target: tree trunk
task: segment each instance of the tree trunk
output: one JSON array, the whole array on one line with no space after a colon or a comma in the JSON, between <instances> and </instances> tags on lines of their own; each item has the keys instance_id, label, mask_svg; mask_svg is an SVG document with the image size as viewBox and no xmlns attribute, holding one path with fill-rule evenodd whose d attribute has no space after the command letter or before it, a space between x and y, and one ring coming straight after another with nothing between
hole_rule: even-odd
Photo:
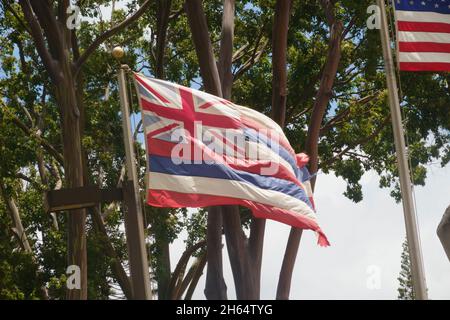
<instances>
[{"instance_id":1,"label":"tree trunk","mask_svg":"<svg viewBox=\"0 0 450 320\"><path fill-rule=\"evenodd\" d=\"M200 71L202 77L205 90L209 93L217 96L222 97L221 83L209 34L206 17L203 9L201 0L186 0L185 5L185 9L188 19L197 55L199 61Z\"/></svg>"},{"instance_id":2,"label":"tree trunk","mask_svg":"<svg viewBox=\"0 0 450 320\"><path fill-rule=\"evenodd\" d=\"M286 110L287 86L287 42L289 22L292 4L292 0L277 0L275 10L274 22L272 38L272 49L273 53L272 64L273 73L272 86L272 118L282 127L284 127Z\"/></svg>"},{"instance_id":3,"label":"tree trunk","mask_svg":"<svg viewBox=\"0 0 450 320\"><path fill-rule=\"evenodd\" d=\"M260 281L265 223L264 219L252 219L250 239L247 240L242 230L238 206L225 206L221 208L228 251L236 289L237 299L260 299ZM286 54L287 32L291 5L291 1L277 1L277 28L274 32L274 40L276 49L275 57L277 61L274 67L274 94L273 94L275 117L279 123L283 126L286 101ZM218 64L221 83L221 90L224 98L230 99L233 79L231 70L233 47L234 21L234 1L225 0L222 24L222 33L219 62ZM211 88L216 90L215 95L219 95L217 88L216 69L217 69L210 45L210 40L205 18L197 19L197 31L190 22L205 88L209 93ZM204 16L200 1L189 1L185 4L197 2L195 9ZM187 17L195 11L193 7L186 6ZM285 33L280 37L279 32Z\"/></svg>"},{"instance_id":4,"label":"tree trunk","mask_svg":"<svg viewBox=\"0 0 450 320\"><path fill-rule=\"evenodd\" d=\"M450 206L449 206L444 214L444 215L438 227L437 231L438 237L439 237L447 256L450 262Z\"/></svg>"},{"instance_id":5,"label":"tree trunk","mask_svg":"<svg viewBox=\"0 0 450 320\"><path fill-rule=\"evenodd\" d=\"M156 32L157 36L156 41L156 63L155 74L157 78L161 79L165 78L164 62L167 39L167 32L172 0L157 0L157 19ZM158 298L159 300L171 298L168 290L171 274L171 266L169 242L166 236L155 235L155 244L157 248L157 257L156 255L157 262L156 275L158 287ZM155 208L162 217L167 217L168 213L167 209Z\"/></svg>"},{"instance_id":6,"label":"tree trunk","mask_svg":"<svg viewBox=\"0 0 450 320\"><path fill-rule=\"evenodd\" d=\"M164 62L167 33L168 24L169 20L171 5L171 0L157 0L157 28L156 33L157 33L156 56L156 74L157 78L164 79Z\"/></svg>"},{"instance_id":7,"label":"tree trunk","mask_svg":"<svg viewBox=\"0 0 450 320\"><path fill-rule=\"evenodd\" d=\"M63 75L60 81L56 86L56 98L60 107L63 147L65 176L66 184L68 188L80 187L84 185L84 180L80 126L80 111L78 107L74 81L71 71L71 64L68 58L68 51L66 51L67 57L64 63L60 64ZM70 210L68 216L68 265L77 265L80 269L80 278L81 288L77 289L67 290L67 299L87 299L87 265L86 242L86 209Z\"/></svg>"},{"instance_id":8,"label":"tree trunk","mask_svg":"<svg viewBox=\"0 0 450 320\"><path fill-rule=\"evenodd\" d=\"M223 0L223 12L222 25L221 38L219 60L218 66L219 64L218 70L221 82L222 93L224 98L231 101L231 94L233 82L232 65L233 50L234 32L235 0Z\"/></svg>"},{"instance_id":9,"label":"tree trunk","mask_svg":"<svg viewBox=\"0 0 450 320\"><path fill-rule=\"evenodd\" d=\"M200 260L199 261L191 282L188 288L184 299L187 300L191 300L195 289L197 286L199 280L203 273L203 271L207 261L207 253L205 252L202 256L198 258Z\"/></svg>"},{"instance_id":10,"label":"tree trunk","mask_svg":"<svg viewBox=\"0 0 450 320\"><path fill-rule=\"evenodd\" d=\"M238 206L223 206L210 208L208 219L208 269L206 294L211 294L214 286L218 285L221 291L224 285L222 272L222 247L212 243L212 239L221 244L222 232L221 225L209 219L215 219L214 215L221 216L225 233L230 261L232 267L237 299L257 299L259 295L255 286L253 273L250 264L247 242L242 231ZM222 24L222 33L218 68L213 54L212 46L209 50L210 38L205 19L200 19L205 23L197 22L202 25L196 29L191 26L199 60L202 77L206 91L231 100L233 77L231 70L233 48L234 26L234 18L235 4L233 0L225 0ZM210 267L210 259L216 260L220 259L220 271L216 268L222 281L210 274L214 271ZM204 16L200 1L197 1L196 10ZM210 253L211 247L221 252ZM187 8L188 18L193 8ZM202 41L209 44L207 47L201 45ZM216 75L219 74L219 80Z\"/></svg>"},{"instance_id":11,"label":"tree trunk","mask_svg":"<svg viewBox=\"0 0 450 320\"><path fill-rule=\"evenodd\" d=\"M32 249L29 243L27 235L21 219L19 210L13 197L9 196L6 192L6 188L1 177L0 178L0 194L3 198L7 208L10 214L14 227L12 228L22 250L27 253L31 255L33 262L37 264L36 258L33 254ZM40 291L42 299L49 300L48 291L45 285L40 287ZM36 271L36 276L39 277L40 275L40 270Z\"/></svg>"},{"instance_id":12,"label":"tree trunk","mask_svg":"<svg viewBox=\"0 0 450 320\"><path fill-rule=\"evenodd\" d=\"M110 264L112 272L127 300L133 299L132 289L130 280L123 267L121 261L117 255L116 251L112 245L107 232L104 221L101 214L100 210L97 208L93 208L93 212L92 216L94 223L102 237L103 246L105 253L110 259Z\"/></svg>"},{"instance_id":13,"label":"tree trunk","mask_svg":"<svg viewBox=\"0 0 450 320\"><path fill-rule=\"evenodd\" d=\"M292 0L281 1L279 0L276 3L272 39L272 49L273 53L272 64L273 73L272 86L272 117L283 129L285 122L287 88L287 69L286 65L287 55L287 41L289 21L292 5ZM254 275L255 295L259 300L260 294L261 273L262 261L262 256L266 221L263 219L252 219L251 232L249 242L249 252L254 265L253 268Z\"/></svg>"},{"instance_id":14,"label":"tree trunk","mask_svg":"<svg viewBox=\"0 0 450 320\"><path fill-rule=\"evenodd\" d=\"M217 96L222 97L221 83L216 63L210 38L205 14L204 13L201 0L186 0L185 5L185 9L188 19L200 67L200 71L206 91ZM223 276L222 247L222 212L220 208L216 207L211 207L208 211L207 223L208 227L207 232L207 274L205 294L208 299L218 299L223 300L227 299L226 290L226 285Z\"/></svg>"},{"instance_id":15,"label":"tree trunk","mask_svg":"<svg viewBox=\"0 0 450 320\"><path fill-rule=\"evenodd\" d=\"M247 243L247 240L242 230L239 210L239 206L223 206L222 209L224 229L229 258L232 270L237 299L242 300L257 299L255 287L254 274L251 269ZM221 83L223 98L231 100L232 87L233 83L232 64L233 50L234 32L235 0L223 0L223 12L220 51L218 67Z\"/></svg>"},{"instance_id":16,"label":"tree trunk","mask_svg":"<svg viewBox=\"0 0 450 320\"><path fill-rule=\"evenodd\" d=\"M265 219L260 219L252 218L250 229L250 236L248 242L248 246L249 258L252 263L252 267L249 271L249 274L253 274L254 282L254 294L256 299L260 299L261 274L263 250L265 230L266 223Z\"/></svg>"},{"instance_id":17,"label":"tree trunk","mask_svg":"<svg viewBox=\"0 0 450 320\"><path fill-rule=\"evenodd\" d=\"M224 228L226 235L227 245L236 291L237 300L254 300L259 299L256 288L254 275L252 271L249 251L248 250L247 240L243 232L239 212L239 207L235 206L229 206L223 216L224 224Z\"/></svg>"},{"instance_id":18,"label":"tree trunk","mask_svg":"<svg viewBox=\"0 0 450 320\"><path fill-rule=\"evenodd\" d=\"M207 228L207 260L208 262L207 267L206 284L204 292L207 299L210 300L227 300L227 287L223 277L222 245L222 216L221 207L211 207L208 209Z\"/></svg>"},{"instance_id":19,"label":"tree trunk","mask_svg":"<svg viewBox=\"0 0 450 320\"><path fill-rule=\"evenodd\" d=\"M14 227L12 228L22 250L26 252L31 254L32 250L30 245L24 228L22 222L19 212L18 208L13 198L7 195L5 186L0 176L0 192L5 202L7 208L10 214L12 222Z\"/></svg>"},{"instance_id":20,"label":"tree trunk","mask_svg":"<svg viewBox=\"0 0 450 320\"><path fill-rule=\"evenodd\" d=\"M320 134L320 128L330 100L332 96L332 89L337 72L341 56L341 46L343 26L342 21L332 21L330 36L328 55L323 71L319 89L316 98L311 118L309 125L306 146L306 153L310 156L309 168L310 172L315 173L318 171L318 146ZM302 229L291 228L280 273L277 291L277 299L284 300L289 299L290 290L293 271L302 234ZM311 181L312 191L315 187L315 177Z\"/></svg>"},{"instance_id":21,"label":"tree trunk","mask_svg":"<svg viewBox=\"0 0 450 320\"><path fill-rule=\"evenodd\" d=\"M320 130L326 110L332 97L332 90L341 57L341 45L343 26L342 21L336 21L331 27L331 31L328 54L325 66L323 72L318 93L317 93L308 130L308 134L306 144L306 151L310 158L309 166L311 173L316 173L318 169L319 156L318 155L318 145L320 134ZM314 178L312 182L314 186Z\"/></svg>"},{"instance_id":22,"label":"tree trunk","mask_svg":"<svg viewBox=\"0 0 450 320\"><path fill-rule=\"evenodd\" d=\"M171 293L167 291L169 286L171 275L171 266L170 255L169 240L165 234L154 234L156 251L155 257L157 261L155 271L158 288L158 300L164 300L171 299L170 295ZM169 213L167 209L159 208L154 208L157 210L157 214L162 216L159 218L163 221L167 221L167 218Z\"/></svg>"},{"instance_id":23,"label":"tree trunk","mask_svg":"<svg viewBox=\"0 0 450 320\"><path fill-rule=\"evenodd\" d=\"M83 85L82 77L77 78L81 68L91 54L106 40L121 31L134 22L142 15L150 4L151 0L146 0L136 12L125 20L98 36L83 52L80 56L74 31L68 29L66 25L69 0L51 1L40 1L18 0L28 25L30 33L43 64L53 84L57 103L60 110L63 146L66 187L80 187L84 185L83 180L86 176L83 169L83 158L81 140L84 124L84 112L82 103ZM86 220L86 210L71 210L68 214L68 265L78 265L81 271L80 275L81 289L68 290L67 299L87 299L87 265L85 224Z\"/></svg>"},{"instance_id":24,"label":"tree trunk","mask_svg":"<svg viewBox=\"0 0 450 320\"><path fill-rule=\"evenodd\" d=\"M279 278L277 289L277 294L276 298L279 300L288 300L290 292L292 277L293 270L294 268L299 246L303 230L294 228L291 228L285 252L280 273Z\"/></svg>"}]
</instances>

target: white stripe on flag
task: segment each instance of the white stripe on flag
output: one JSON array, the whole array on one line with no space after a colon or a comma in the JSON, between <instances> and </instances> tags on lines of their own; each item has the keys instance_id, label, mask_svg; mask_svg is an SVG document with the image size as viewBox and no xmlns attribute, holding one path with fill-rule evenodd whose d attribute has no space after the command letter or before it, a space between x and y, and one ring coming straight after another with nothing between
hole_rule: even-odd
<instances>
[{"instance_id":1,"label":"white stripe on flag","mask_svg":"<svg viewBox=\"0 0 450 320\"><path fill-rule=\"evenodd\" d=\"M401 42L423 42L444 43L450 43L450 33L443 33L421 32L411 32L399 31L398 34L398 40Z\"/></svg>"},{"instance_id":2,"label":"white stripe on flag","mask_svg":"<svg viewBox=\"0 0 450 320\"><path fill-rule=\"evenodd\" d=\"M144 126L146 133L148 133L156 130L161 129L167 126L175 123L179 124L179 127L182 128L182 122L157 116L154 112L143 110L142 114L143 114L144 117L147 116L156 117L160 119L160 120L150 124L147 123L144 118Z\"/></svg>"},{"instance_id":3,"label":"white stripe on flag","mask_svg":"<svg viewBox=\"0 0 450 320\"><path fill-rule=\"evenodd\" d=\"M279 164L283 166L288 170L295 176L295 174L294 170L291 165L276 152L273 150L269 148L262 143L258 143L249 141L251 142L248 142L249 150L253 150L253 153L257 153L257 159L260 160L268 160L272 161L273 164Z\"/></svg>"},{"instance_id":4,"label":"white stripe on flag","mask_svg":"<svg viewBox=\"0 0 450 320\"><path fill-rule=\"evenodd\" d=\"M432 12L405 11L397 10L396 11L396 17L397 21L416 22L421 22L444 23L450 23L449 18L447 14L443 14Z\"/></svg>"},{"instance_id":5,"label":"white stripe on flag","mask_svg":"<svg viewBox=\"0 0 450 320\"><path fill-rule=\"evenodd\" d=\"M233 103L233 107L241 114L245 117L250 119L258 123L263 127L266 127L268 131L272 130L276 131L279 134L283 136L284 135L283 131L279 125L274 121L270 118L266 116L261 113L254 110L250 108L234 104Z\"/></svg>"},{"instance_id":6,"label":"white stripe on flag","mask_svg":"<svg viewBox=\"0 0 450 320\"><path fill-rule=\"evenodd\" d=\"M421 62L428 63L426 62L437 63L450 63L450 54L448 53L440 53L420 52L400 52L399 54L399 58L400 62Z\"/></svg>"},{"instance_id":7,"label":"white stripe on flag","mask_svg":"<svg viewBox=\"0 0 450 320\"><path fill-rule=\"evenodd\" d=\"M316 220L316 215L306 203L293 197L277 191L262 189L247 183L233 180L219 179L215 178L188 176L172 175L162 173L150 172L148 175L148 188L154 190L165 190L183 193L200 194L229 197L253 201L263 204L298 213L310 218Z\"/></svg>"}]
</instances>

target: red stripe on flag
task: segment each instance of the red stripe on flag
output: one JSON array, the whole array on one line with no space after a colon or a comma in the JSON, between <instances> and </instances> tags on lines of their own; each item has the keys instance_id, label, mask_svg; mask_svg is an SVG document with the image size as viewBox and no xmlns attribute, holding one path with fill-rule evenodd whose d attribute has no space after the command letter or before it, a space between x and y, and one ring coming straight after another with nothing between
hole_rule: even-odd
<instances>
[{"instance_id":1,"label":"red stripe on flag","mask_svg":"<svg viewBox=\"0 0 450 320\"><path fill-rule=\"evenodd\" d=\"M450 70L450 63L426 63L412 62L414 63L408 62L401 62L400 65L400 70L405 71L428 71L441 72L439 71L445 72L445 71L449 72Z\"/></svg>"},{"instance_id":2,"label":"red stripe on flag","mask_svg":"<svg viewBox=\"0 0 450 320\"><path fill-rule=\"evenodd\" d=\"M179 121L183 121L186 123L192 123L192 125L194 121L201 121L203 125L208 126L214 126L220 128L224 128L237 129L241 128L239 120L222 115L216 115L198 112L196 112L191 109L175 109L162 106L153 103L145 99L141 98L141 103L143 111L144 110L153 112L159 116L164 118L171 119Z\"/></svg>"},{"instance_id":3,"label":"red stripe on flag","mask_svg":"<svg viewBox=\"0 0 450 320\"><path fill-rule=\"evenodd\" d=\"M252 210L253 215L257 218L274 220L283 223L302 229L307 229L315 231L319 234L318 244L325 247L331 245L316 221L303 215L275 207L261 204L257 202L235 198L220 196L215 196L200 194L182 193L164 190L148 190L147 197L147 204L157 207L164 207L179 208L190 207L195 208L211 206L226 205L239 205L244 206Z\"/></svg>"},{"instance_id":4,"label":"red stripe on flag","mask_svg":"<svg viewBox=\"0 0 450 320\"><path fill-rule=\"evenodd\" d=\"M400 31L417 32L427 32L446 33L450 33L450 24L446 23L426 22L416 22L402 21L398 21L398 30Z\"/></svg>"},{"instance_id":5,"label":"red stripe on flag","mask_svg":"<svg viewBox=\"0 0 450 320\"><path fill-rule=\"evenodd\" d=\"M399 42L399 51L402 52L431 52L450 53L450 43L445 43L423 42Z\"/></svg>"},{"instance_id":6,"label":"red stripe on flag","mask_svg":"<svg viewBox=\"0 0 450 320\"><path fill-rule=\"evenodd\" d=\"M151 132L149 135L153 137L159 134L167 131L171 132L170 130L179 126L180 126L179 124L175 123L173 123L157 130Z\"/></svg>"}]
</instances>

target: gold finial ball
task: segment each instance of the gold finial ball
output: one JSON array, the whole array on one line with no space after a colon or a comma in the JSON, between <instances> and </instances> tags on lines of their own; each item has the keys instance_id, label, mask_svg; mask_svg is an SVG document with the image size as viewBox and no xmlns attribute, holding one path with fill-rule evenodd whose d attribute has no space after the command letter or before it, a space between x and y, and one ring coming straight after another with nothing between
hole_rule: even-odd
<instances>
[{"instance_id":1,"label":"gold finial ball","mask_svg":"<svg viewBox=\"0 0 450 320\"><path fill-rule=\"evenodd\" d=\"M121 59L124 55L124 51L122 47L118 46L117 46L113 48L112 52L112 56L116 59Z\"/></svg>"}]
</instances>

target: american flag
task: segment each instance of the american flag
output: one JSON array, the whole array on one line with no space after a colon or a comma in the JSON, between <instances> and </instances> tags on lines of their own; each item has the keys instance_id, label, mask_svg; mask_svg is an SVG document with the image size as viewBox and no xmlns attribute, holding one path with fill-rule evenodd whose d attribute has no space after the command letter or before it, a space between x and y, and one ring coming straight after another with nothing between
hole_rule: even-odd
<instances>
[{"instance_id":1,"label":"american flag","mask_svg":"<svg viewBox=\"0 0 450 320\"><path fill-rule=\"evenodd\" d=\"M397 24L397 37L398 45L400 70L409 71L450 71L450 0L393 0L395 3L395 16Z\"/></svg>"},{"instance_id":2,"label":"american flag","mask_svg":"<svg viewBox=\"0 0 450 320\"><path fill-rule=\"evenodd\" d=\"M249 108L243 107L226 100L197 90L161 80L146 77L136 73L135 82L142 112L147 153L147 203L154 206L175 208L188 207L203 207L221 205L240 205L249 208L256 218L272 219L298 228L314 230L318 235L318 245L329 246L328 241L318 224L309 180L310 176L305 166L309 158L303 154L296 154L279 126L271 119Z\"/></svg>"}]
</instances>

